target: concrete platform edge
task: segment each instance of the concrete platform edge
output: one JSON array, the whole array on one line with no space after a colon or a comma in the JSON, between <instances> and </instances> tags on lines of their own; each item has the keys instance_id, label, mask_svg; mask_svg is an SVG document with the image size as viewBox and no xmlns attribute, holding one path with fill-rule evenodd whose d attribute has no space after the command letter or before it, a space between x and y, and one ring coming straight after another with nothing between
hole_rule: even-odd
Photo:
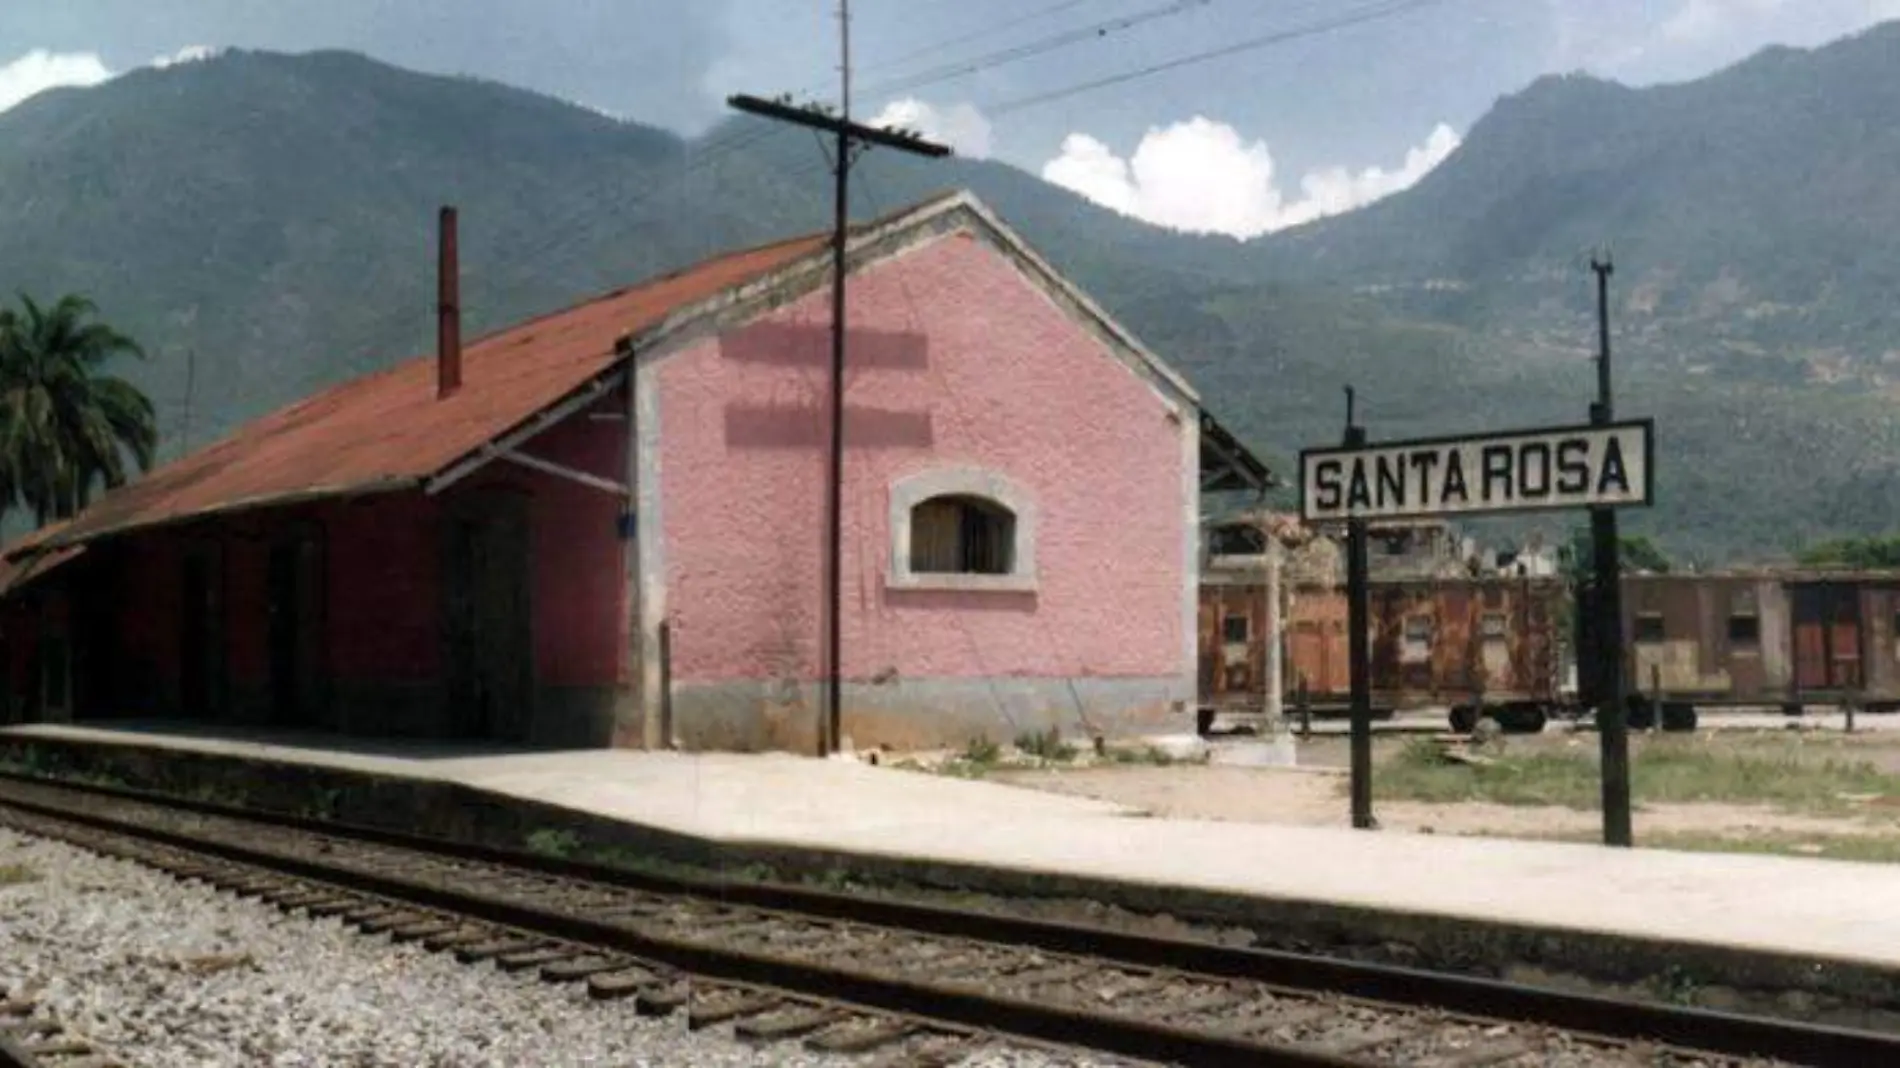
<instances>
[{"instance_id":1,"label":"concrete platform edge","mask_svg":"<svg viewBox=\"0 0 1900 1068\"><path fill-rule=\"evenodd\" d=\"M1686 941L1653 939L1584 929L1547 929L1460 916L1394 911L1322 901L1242 894L1019 868L981 866L900 855L854 852L758 840L718 840L508 796L454 782L232 754L210 753L147 744L0 736L0 769L52 778L94 782L286 814L424 834L500 848L556 854L648 871L683 871L714 878L806 882L889 893L1080 901L1128 913L1252 931L1260 946L1327 953L1467 974L1570 985L1640 988L1650 996L1718 992L1717 1006L1805 1015L1816 1002L1884 1014L1900 1009L1900 970L1866 962L1772 953Z\"/></svg>"}]
</instances>

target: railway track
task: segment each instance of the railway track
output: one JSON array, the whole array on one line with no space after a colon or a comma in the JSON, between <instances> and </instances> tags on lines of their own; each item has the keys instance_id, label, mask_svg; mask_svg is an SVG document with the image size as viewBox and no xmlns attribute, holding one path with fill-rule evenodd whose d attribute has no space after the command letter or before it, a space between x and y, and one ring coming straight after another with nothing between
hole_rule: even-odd
<instances>
[{"instance_id":1,"label":"railway track","mask_svg":"<svg viewBox=\"0 0 1900 1068\"><path fill-rule=\"evenodd\" d=\"M0 1068L124 1068L123 1063L28 998L12 996L0 987Z\"/></svg>"},{"instance_id":2,"label":"railway track","mask_svg":"<svg viewBox=\"0 0 1900 1068\"><path fill-rule=\"evenodd\" d=\"M1900 1036L1567 994L1513 984L1301 955L1221 946L783 887L694 883L126 792L0 775L0 823L130 859L309 916L339 916L364 931L558 982L583 983L597 999L625 999L642 1014L683 1013L688 1027L728 1026L741 1039L790 1042L879 1064L948 1064L993 1040L1078 1048L1146 1061L1188 1065L1414 1065L1440 1068L1547 1065L1900 1064Z\"/></svg>"}]
</instances>

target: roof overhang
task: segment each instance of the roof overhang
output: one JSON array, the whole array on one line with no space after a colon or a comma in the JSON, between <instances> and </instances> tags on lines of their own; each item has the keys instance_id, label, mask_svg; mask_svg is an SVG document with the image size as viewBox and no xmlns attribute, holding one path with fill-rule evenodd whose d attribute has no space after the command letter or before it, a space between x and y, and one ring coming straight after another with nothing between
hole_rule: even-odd
<instances>
[{"instance_id":1,"label":"roof overhang","mask_svg":"<svg viewBox=\"0 0 1900 1068\"><path fill-rule=\"evenodd\" d=\"M1205 492L1235 492L1250 491L1261 494L1280 485L1270 468L1203 408L1200 412L1200 446L1201 490Z\"/></svg>"}]
</instances>

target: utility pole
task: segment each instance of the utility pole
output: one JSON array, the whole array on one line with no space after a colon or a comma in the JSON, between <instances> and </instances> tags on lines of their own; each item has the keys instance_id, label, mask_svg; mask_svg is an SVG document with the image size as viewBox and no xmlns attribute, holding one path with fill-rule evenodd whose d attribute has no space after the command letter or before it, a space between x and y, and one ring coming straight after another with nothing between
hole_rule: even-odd
<instances>
[{"instance_id":1,"label":"utility pole","mask_svg":"<svg viewBox=\"0 0 1900 1068\"><path fill-rule=\"evenodd\" d=\"M834 135L834 213L832 243L833 262L829 456L826 499L827 545L825 576L826 639L824 653L826 692L824 715L817 735L818 755L825 756L837 751L841 726L841 609L842 561L841 536L844 417L844 373L846 334L846 257L849 222L848 179L854 145L881 145L928 157L948 156L950 149L910 134L861 125L850 120L850 64L848 0L840 0L838 10L841 51L841 98L837 115L746 95L728 97L729 107Z\"/></svg>"},{"instance_id":2,"label":"utility pole","mask_svg":"<svg viewBox=\"0 0 1900 1068\"><path fill-rule=\"evenodd\" d=\"M1617 515L1613 507L1598 506L1591 509L1597 639L1597 720L1600 740L1601 796L1604 844L1625 847L1632 845L1628 740L1627 735ZM1591 424L1604 427L1613 421L1608 285L1613 266L1607 254L1603 258L1591 257L1591 268L1596 274L1599 331L1598 400L1591 406Z\"/></svg>"},{"instance_id":3,"label":"utility pole","mask_svg":"<svg viewBox=\"0 0 1900 1068\"><path fill-rule=\"evenodd\" d=\"M1350 783L1352 824L1355 829L1376 829L1372 808L1371 712L1370 707L1368 530L1365 518L1355 517L1348 520L1347 582L1350 673ZM1344 445L1351 450L1366 446L1366 430L1356 422L1354 389L1346 387L1347 412Z\"/></svg>"}]
</instances>

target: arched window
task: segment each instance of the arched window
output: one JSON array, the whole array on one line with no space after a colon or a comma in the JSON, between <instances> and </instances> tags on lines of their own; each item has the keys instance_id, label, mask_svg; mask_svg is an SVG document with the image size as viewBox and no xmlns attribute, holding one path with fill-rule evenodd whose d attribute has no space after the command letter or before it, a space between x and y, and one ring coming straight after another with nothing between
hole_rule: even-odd
<instances>
[{"instance_id":1,"label":"arched window","mask_svg":"<svg viewBox=\"0 0 1900 1068\"><path fill-rule=\"evenodd\" d=\"M906 589L983 590L1026 592L1036 589L1036 507L1027 492L1004 476L981 468L955 467L929 470L901 478L892 485L890 505L891 558L890 586Z\"/></svg>"},{"instance_id":2,"label":"arched window","mask_svg":"<svg viewBox=\"0 0 1900 1068\"><path fill-rule=\"evenodd\" d=\"M1003 575L1012 573L1017 518L1007 507L989 499L957 494L933 497L916 504L911 511L910 567L915 573Z\"/></svg>"}]
</instances>

